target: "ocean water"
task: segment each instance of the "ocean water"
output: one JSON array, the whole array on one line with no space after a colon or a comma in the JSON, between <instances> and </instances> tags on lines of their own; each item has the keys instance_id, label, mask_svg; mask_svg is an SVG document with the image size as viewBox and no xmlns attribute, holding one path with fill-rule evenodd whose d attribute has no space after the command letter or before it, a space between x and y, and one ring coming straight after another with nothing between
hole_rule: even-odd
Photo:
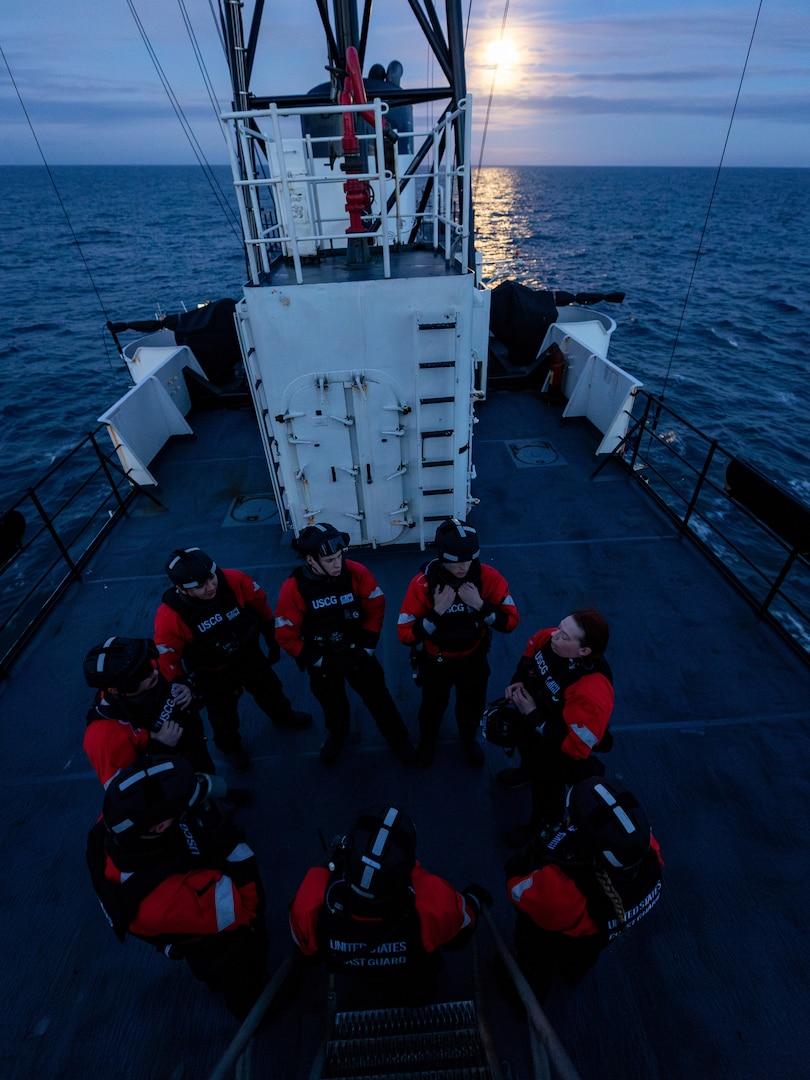
<instances>
[{"instance_id":1,"label":"ocean water","mask_svg":"<svg viewBox=\"0 0 810 1080\"><path fill-rule=\"evenodd\" d=\"M623 305L603 305L619 323L611 343L610 359L634 373L689 420L736 453L755 462L810 504L808 357L810 347L810 170L728 169L718 176L709 169L516 167L482 169L475 176L476 230L486 277L494 283L509 277L542 288L627 293ZM227 166L213 169L213 181L195 167L75 167L54 167L51 177L44 167L0 167L0 436L3 462L0 510L96 425L97 416L130 387L128 377L105 328L106 320L151 319L158 309L172 313L206 299L241 296L244 260Z\"/></svg>"}]
</instances>

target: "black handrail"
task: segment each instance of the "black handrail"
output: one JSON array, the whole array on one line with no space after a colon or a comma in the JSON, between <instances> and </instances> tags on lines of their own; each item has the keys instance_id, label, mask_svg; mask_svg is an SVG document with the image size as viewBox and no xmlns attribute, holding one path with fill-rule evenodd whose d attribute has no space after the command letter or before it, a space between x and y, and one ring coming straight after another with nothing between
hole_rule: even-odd
<instances>
[{"instance_id":1,"label":"black handrail","mask_svg":"<svg viewBox=\"0 0 810 1080\"><path fill-rule=\"evenodd\" d=\"M0 567L0 577L3 605L0 609L0 678L7 676L14 659L71 583L81 579L81 570L117 520L126 512L131 501L142 488L128 478L118 463L114 447L106 454L99 445L96 435L105 430L103 424L90 433L50 467L40 479L5 509L2 519L23 518L25 525L23 533ZM5 582L13 573L24 585L8 587Z\"/></svg>"},{"instance_id":2,"label":"black handrail","mask_svg":"<svg viewBox=\"0 0 810 1080\"><path fill-rule=\"evenodd\" d=\"M753 607L757 615L775 626L802 658L810 664L810 562L797 543L790 543L727 491L716 477L726 464L737 460L737 455L686 420L660 398L640 389L635 401L643 406L641 417L633 420L627 434L611 456L623 464L630 478L639 483L677 525L680 532L701 548ZM673 425L669 432L661 433L664 423ZM703 445L698 453L690 443ZM603 467L602 461L593 476Z\"/></svg>"}]
</instances>

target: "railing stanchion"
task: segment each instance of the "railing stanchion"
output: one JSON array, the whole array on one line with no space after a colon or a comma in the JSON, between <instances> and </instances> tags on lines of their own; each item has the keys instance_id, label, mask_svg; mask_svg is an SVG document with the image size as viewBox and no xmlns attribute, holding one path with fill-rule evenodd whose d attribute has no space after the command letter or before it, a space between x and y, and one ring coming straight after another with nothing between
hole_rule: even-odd
<instances>
[{"instance_id":1,"label":"railing stanchion","mask_svg":"<svg viewBox=\"0 0 810 1080\"><path fill-rule=\"evenodd\" d=\"M712 440L704 464L697 481L691 498L683 517L680 527L681 534L685 531L688 522L696 503L718 445L716 440Z\"/></svg>"},{"instance_id":2,"label":"railing stanchion","mask_svg":"<svg viewBox=\"0 0 810 1080\"><path fill-rule=\"evenodd\" d=\"M70 556L50 518L37 496L33 488L28 488L28 495L38 512L46 528L51 535L66 564L70 569L71 573L76 579L80 579L80 573Z\"/></svg>"}]
</instances>

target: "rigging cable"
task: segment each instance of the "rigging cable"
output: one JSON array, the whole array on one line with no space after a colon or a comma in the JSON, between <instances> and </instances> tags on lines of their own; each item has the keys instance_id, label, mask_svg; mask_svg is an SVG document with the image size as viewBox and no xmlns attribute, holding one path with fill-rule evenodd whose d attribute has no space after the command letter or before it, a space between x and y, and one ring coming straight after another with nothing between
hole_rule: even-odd
<instances>
[{"instance_id":1,"label":"rigging cable","mask_svg":"<svg viewBox=\"0 0 810 1080\"><path fill-rule=\"evenodd\" d=\"M134 0L127 0L128 6L163 87L194 154L219 205L228 220L231 227L241 244L242 240L241 230L236 223L236 218L233 210L217 181L210 166L172 89L153 48L140 18L135 8Z\"/></svg>"},{"instance_id":2,"label":"rigging cable","mask_svg":"<svg viewBox=\"0 0 810 1080\"><path fill-rule=\"evenodd\" d=\"M178 0L178 4L197 63L217 122L222 111L217 100L215 91L209 75L189 16L185 5L184 0ZM227 139L220 123L224 141L227 147Z\"/></svg>"},{"instance_id":3,"label":"rigging cable","mask_svg":"<svg viewBox=\"0 0 810 1080\"><path fill-rule=\"evenodd\" d=\"M487 134L496 81L499 65L499 61L496 60L494 67L484 124L478 164L473 189L473 198L475 198L483 160ZM499 41L499 45L503 44L510 2L510 0L505 0L505 4L502 19Z\"/></svg>"},{"instance_id":4,"label":"rigging cable","mask_svg":"<svg viewBox=\"0 0 810 1080\"><path fill-rule=\"evenodd\" d=\"M72 237L81 258L102 312L106 320L110 320L92 272L72 223L53 174L43 151L32 122L5 54L0 45L0 54L7 70L22 110L41 158Z\"/></svg>"},{"instance_id":5,"label":"rigging cable","mask_svg":"<svg viewBox=\"0 0 810 1080\"><path fill-rule=\"evenodd\" d=\"M734 102L719 162L717 167L697 250L692 268L680 317L678 323L660 396L663 401L672 368L679 339L702 251L711 212L731 132L745 77L762 8L763 0L759 0L758 6Z\"/></svg>"}]
</instances>

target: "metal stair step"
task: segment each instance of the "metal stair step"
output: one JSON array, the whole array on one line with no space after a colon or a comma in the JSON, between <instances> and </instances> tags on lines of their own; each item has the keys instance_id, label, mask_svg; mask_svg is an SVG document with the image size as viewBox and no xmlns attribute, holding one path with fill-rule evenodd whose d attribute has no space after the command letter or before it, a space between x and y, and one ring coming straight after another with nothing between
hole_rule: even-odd
<instances>
[{"instance_id":1,"label":"metal stair step","mask_svg":"<svg viewBox=\"0 0 810 1080\"><path fill-rule=\"evenodd\" d=\"M482 1046L473 1002L467 1001L418 1007L339 1013L335 1016L333 1037L326 1045L322 1077L344 1080L373 1080L377 1078L408 1080L429 1076L433 1080L487 1080L491 1077Z\"/></svg>"}]
</instances>

